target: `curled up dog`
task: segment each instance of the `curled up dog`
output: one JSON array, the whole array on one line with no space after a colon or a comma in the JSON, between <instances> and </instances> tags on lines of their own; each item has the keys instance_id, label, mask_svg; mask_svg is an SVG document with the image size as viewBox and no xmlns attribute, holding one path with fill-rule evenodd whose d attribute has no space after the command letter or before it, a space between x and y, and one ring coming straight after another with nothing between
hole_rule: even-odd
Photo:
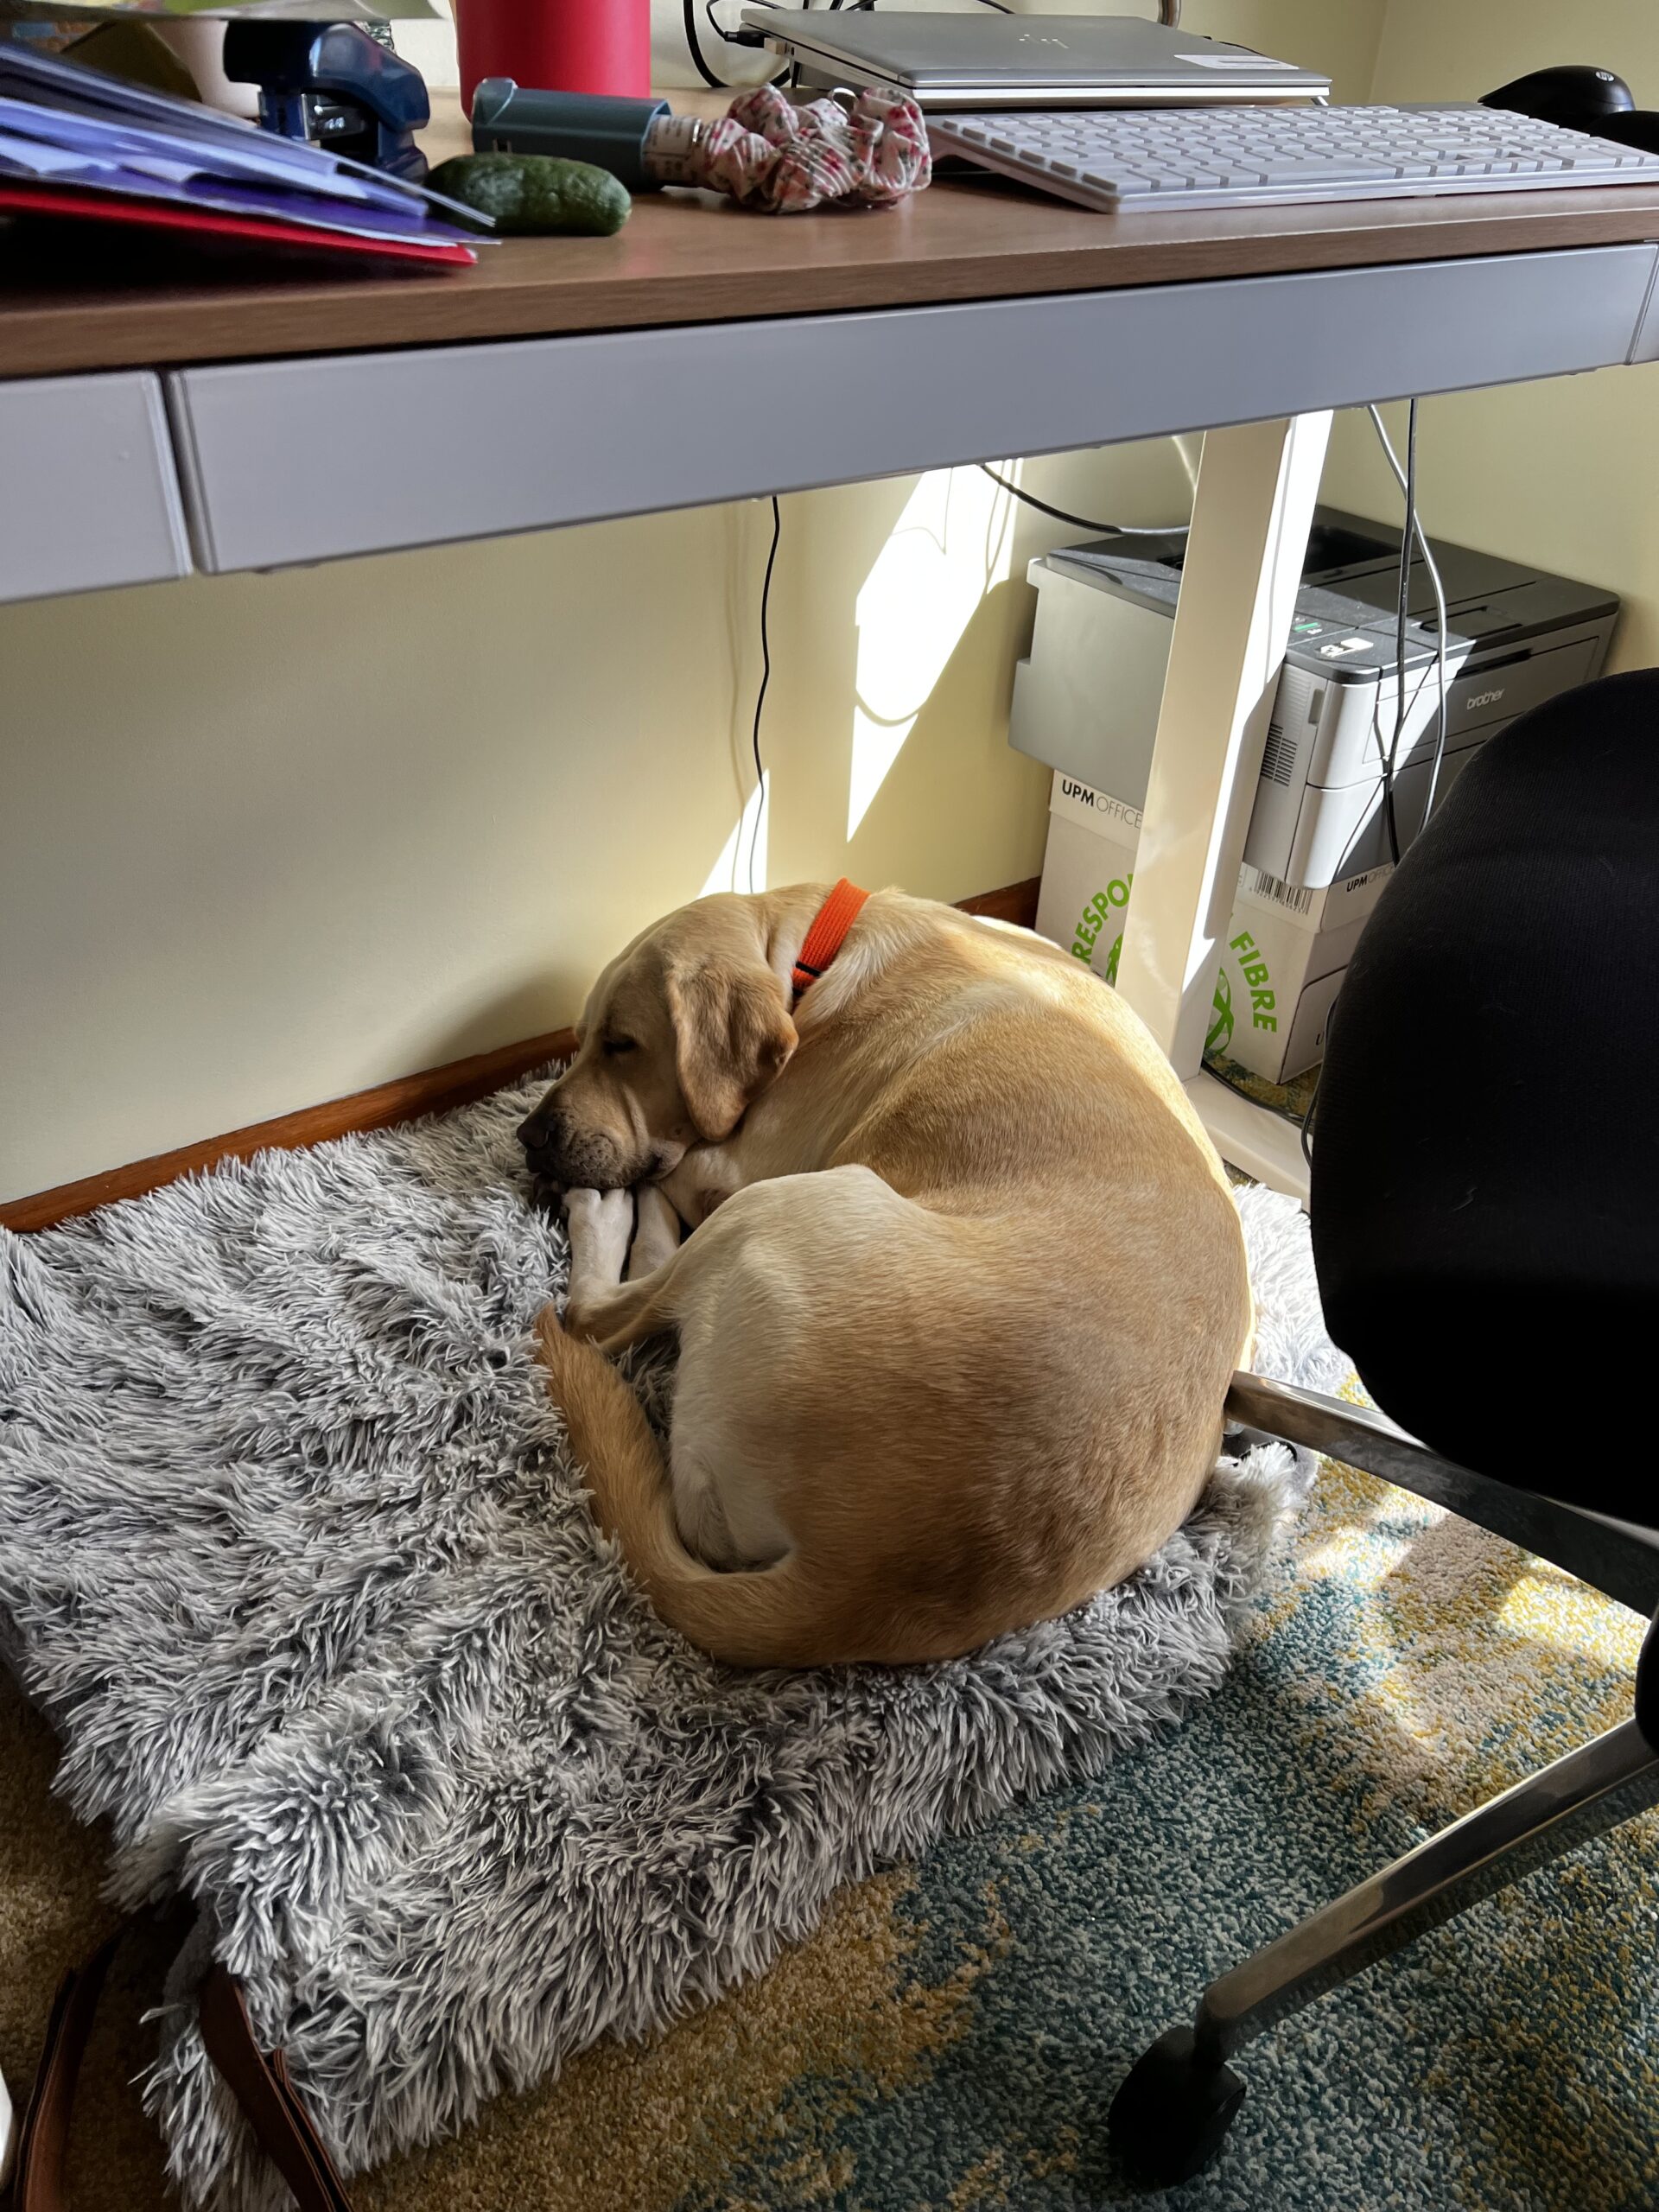
<instances>
[{"instance_id":1,"label":"curled up dog","mask_svg":"<svg viewBox=\"0 0 1659 2212\"><path fill-rule=\"evenodd\" d=\"M588 999L576 1058L519 1131L532 1167L563 1188L573 1252L567 1313L540 1323L550 1377L606 1528L662 1617L721 1659L753 1666L940 1660L1073 1606L1141 1566L1191 1511L1217 1454L1228 1382L1248 1355L1252 1316L1242 1230L1221 1164L1162 1053L1118 995L1044 940L900 893L817 884L700 900L649 928L607 966ZM609 1354L664 1331L678 1336L679 1367L667 1461Z\"/></svg>"}]
</instances>

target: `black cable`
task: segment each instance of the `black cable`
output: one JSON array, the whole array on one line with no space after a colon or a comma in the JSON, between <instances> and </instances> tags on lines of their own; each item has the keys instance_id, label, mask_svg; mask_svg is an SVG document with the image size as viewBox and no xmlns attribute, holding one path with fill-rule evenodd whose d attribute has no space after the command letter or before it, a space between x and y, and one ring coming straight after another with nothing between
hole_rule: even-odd
<instances>
[{"instance_id":1,"label":"black cable","mask_svg":"<svg viewBox=\"0 0 1659 2212\"><path fill-rule=\"evenodd\" d=\"M1446 679L1447 613L1443 581L1417 509L1416 435L1418 403L1414 397L1409 403L1407 464L1402 469L1376 405L1367 410L1390 468L1405 500L1402 553L1402 574L1408 569L1411 543L1415 540L1433 589L1437 610L1436 676L1438 696L1436 738L1425 818L1426 824L1444 757L1447 734ZM1312 1167L1315 1116L1322 1082L1322 1070L1314 1084L1302 1123L1301 1148L1305 1162ZM1397 827L1393 819L1393 783L1399 730L1384 766L1385 798L1395 860L1398 861ZM1403 652L1396 672L1403 701ZM1346 850L1334 872L1333 880L1340 881ZM1349 850L1364 826L1363 823L1349 841Z\"/></svg>"},{"instance_id":2,"label":"black cable","mask_svg":"<svg viewBox=\"0 0 1659 2212\"><path fill-rule=\"evenodd\" d=\"M704 83L714 90L734 89L711 69L702 50L696 19L696 0L683 0L683 25L690 57ZM718 22L713 12L715 0L702 0L702 12L711 31L723 42L750 49L764 48L765 35L752 29L728 30ZM874 10L874 0L827 0L826 12ZM786 61L776 75L764 81L775 86L798 77L799 60ZM1015 11L1002 0L978 0L981 3L1007 16ZM803 0L801 13L810 12L810 0Z\"/></svg>"},{"instance_id":3,"label":"black cable","mask_svg":"<svg viewBox=\"0 0 1659 2212\"><path fill-rule=\"evenodd\" d=\"M1372 404L1366 409L1396 485L1408 504L1405 527L1428 575L1436 605L1436 643L1434 672L1437 693L1436 732L1423 820L1426 824L1438 787L1448 738L1447 645L1448 621L1445 588L1433 549L1415 505L1415 485L1401 464L1376 404ZM1354 847L1367 830L1372 817L1367 815L1356 824L1332 873L1332 882L1343 881ZM1372 733L1376 743L1380 772L1386 786L1391 773L1392 753L1382 750L1380 699L1372 714ZM1427 678L1424 676L1412 689L1414 706Z\"/></svg>"},{"instance_id":4,"label":"black cable","mask_svg":"<svg viewBox=\"0 0 1659 2212\"><path fill-rule=\"evenodd\" d=\"M703 14L710 29L722 42L740 47L747 50L764 50L765 38L760 32L741 27L738 30L727 30L717 20L714 12L715 0L702 0ZM768 82L780 84L794 65L786 60L782 69ZM801 13L809 11L804 3Z\"/></svg>"},{"instance_id":5,"label":"black cable","mask_svg":"<svg viewBox=\"0 0 1659 2212\"><path fill-rule=\"evenodd\" d=\"M683 24L690 56L704 83L713 89L729 91L737 89L711 71L702 50L696 23L696 0L683 0ZM745 48L761 47L765 42L758 35L749 35L726 31L716 20L713 12L715 0L702 0L703 13L712 32L723 42ZM779 85L791 76L794 65L786 61L775 76L763 81L771 85Z\"/></svg>"},{"instance_id":6,"label":"black cable","mask_svg":"<svg viewBox=\"0 0 1659 2212\"><path fill-rule=\"evenodd\" d=\"M751 49L764 47L764 35L751 29L727 30L716 19L714 13L715 0L702 0L702 12L710 29L721 41ZM695 0L685 0L684 16L687 41L692 60L706 83L715 89L731 89L709 68L701 49L695 19ZM825 12L874 12L876 0L825 0ZM1017 12L1004 0L978 0L978 3L1007 16ZM787 62L775 77L767 81L776 85L798 72L798 62ZM811 0L802 0L801 13L811 12Z\"/></svg>"},{"instance_id":7,"label":"black cable","mask_svg":"<svg viewBox=\"0 0 1659 2212\"><path fill-rule=\"evenodd\" d=\"M1314 1119L1323 1078L1323 1065L1316 1078L1300 1124L1300 1148L1305 1164L1311 1171L1313 1163Z\"/></svg>"},{"instance_id":8,"label":"black cable","mask_svg":"<svg viewBox=\"0 0 1659 2212\"><path fill-rule=\"evenodd\" d=\"M1112 536L1173 537L1188 535L1190 524L1165 526L1128 525L1115 522L1093 520L1067 512L1036 497L1001 476L985 462L976 464L1003 493L1067 526Z\"/></svg>"},{"instance_id":9,"label":"black cable","mask_svg":"<svg viewBox=\"0 0 1659 2212\"><path fill-rule=\"evenodd\" d=\"M771 542L765 570L760 608L760 632L762 658L762 672L755 700L752 732L752 747L756 777L754 819L752 829L747 876L750 893L756 891L754 868L761 818L766 804L765 772L761 743L762 718L772 671L769 636L770 596L781 530L781 510L778 494L770 498L772 522Z\"/></svg>"},{"instance_id":10,"label":"black cable","mask_svg":"<svg viewBox=\"0 0 1659 2212\"><path fill-rule=\"evenodd\" d=\"M1395 621L1396 664L1396 706L1394 734L1386 757L1383 779L1383 798L1386 833L1392 863L1398 864L1402 853L1394 792L1394 769L1402 741L1407 711L1406 693L1406 643L1408 582L1412 543L1409 524L1402 528L1396 593Z\"/></svg>"},{"instance_id":11,"label":"black cable","mask_svg":"<svg viewBox=\"0 0 1659 2212\"><path fill-rule=\"evenodd\" d=\"M696 0L683 0L683 25L688 48L693 63L706 85L714 89L725 90L729 88L709 67L703 57L699 41L696 20Z\"/></svg>"}]
</instances>

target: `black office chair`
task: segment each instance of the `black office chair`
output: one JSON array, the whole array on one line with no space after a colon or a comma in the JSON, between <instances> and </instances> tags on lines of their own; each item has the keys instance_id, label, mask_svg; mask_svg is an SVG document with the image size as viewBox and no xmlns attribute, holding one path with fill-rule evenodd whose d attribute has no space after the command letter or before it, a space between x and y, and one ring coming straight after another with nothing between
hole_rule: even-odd
<instances>
[{"instance_id":1,"label":"black office chair","mask_svg":"<svg viewBox=\"0 0 1659 2212\"><path fill-rule=\"evenodd\" d=\"M1332 1023L1313 1133L1311 1228L1329 1330L1385 1414L1241 1374L1229 1398L1231 1420L1382 1476L1513 1541L1644 1614L1659 1605L1652 1395L1612 1363L1653 1354L1659 1320L1659 671L1639 671L1586 686L1537 709L1485 746L1395 871L1358 946ZM1110 2107L1110 2139L1128 2164L1161 2183L1191 2177L1216 2153L1245 2093L1229 2060L1257 2035L1425 1930L1659 1800L1659 1618L1641 1651L1632 1718L1457 1822L1227 1973L1205 1993L1192 2026L1167 2032L1138 2060ZM1497 1394L1474 1385L1483 1357L1509 1365L1516 1385Z\"/></svg>"}]
</instances>

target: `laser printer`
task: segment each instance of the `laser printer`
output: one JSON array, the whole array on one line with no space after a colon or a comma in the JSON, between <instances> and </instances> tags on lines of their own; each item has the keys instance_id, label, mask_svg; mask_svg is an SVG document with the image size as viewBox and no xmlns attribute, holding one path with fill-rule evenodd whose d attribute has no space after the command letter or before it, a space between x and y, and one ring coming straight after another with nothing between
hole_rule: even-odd
<instances>
[{"instance_id":1,"label":"laser printer","mask_svg":"<svg viewBox=\"0 0 1659 2212\"><path fill-rule=\"evenodd\" d=\"M1287 658L1276 696L1244 853L1246 863L1289 886L1323 887L1382 865L1390 858L1383 803L1384 772L1395 728L1399 529L1322 505L1316 512ZM1095 540L1035 559L1027 573L1039 594L1031 654L1016 667L1009 741L1017 748L1135 810L1143 806L1185 543L1181 535ZM1446 734L1436 804L1482 744L1525 709L1599 674L1620 606L1612 593L1431 537L1446 597ZM1409 570L1405 669L1407 717L1394 768L1395 814L1402 850L1421 826L1437 732L1436 610L1430 580L1420 556Z\"/></svg>"}]
</instances>

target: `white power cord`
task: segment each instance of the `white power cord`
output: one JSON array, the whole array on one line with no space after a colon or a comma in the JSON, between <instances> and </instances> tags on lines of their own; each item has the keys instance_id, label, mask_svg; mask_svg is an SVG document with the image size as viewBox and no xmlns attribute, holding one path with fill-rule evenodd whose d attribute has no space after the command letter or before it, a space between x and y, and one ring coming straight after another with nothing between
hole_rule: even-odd
<instances>
[{"instance_id":1,"label":"white power cord","mask_svg":"<svg viewBox=\"0 0 1659 2212\"><path fill-rule=\"evenodd\" d=\"M1377 406L1372 404L1367 410L1398 487L1408 500L1404 539L1414 537L1433 589L1437 612L1437 646L1435 669L1438 696L1437 735L1423 818L1425 825L1433 809L1445 752L1447 733L1446 607L1442 581L1416 507L1414 486L1408 486L1408 480ZM1404 701L1404 666L1396 671L1401 699ZM1414 412L1418 403L1411 401Z\"/></svg>"}]
</instances>

